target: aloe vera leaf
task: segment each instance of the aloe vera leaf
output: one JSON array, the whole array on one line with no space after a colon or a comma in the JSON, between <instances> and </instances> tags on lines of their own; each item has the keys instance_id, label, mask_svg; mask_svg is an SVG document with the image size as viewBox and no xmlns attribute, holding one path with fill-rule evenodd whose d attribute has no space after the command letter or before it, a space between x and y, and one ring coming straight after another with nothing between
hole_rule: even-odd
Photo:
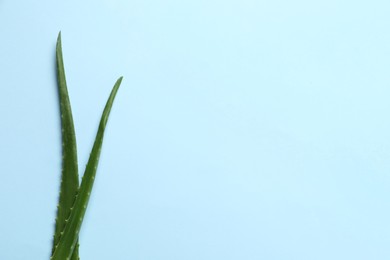
<instances>
[{"instance_id":1,"label":"aloe vera leaf","mask_svg":"<svg viewBox=\"0 0 390 260\"><path fill-rule=\"evenodd\" d=\"M78 166L77 157L77 150L75 133L73 120L70 102L67 87L65 73L62 51L61 36L61 31L58 36L56 48L56 56L57 72L58 88L60 105L62 140L62 167L60 191L53 243L52 254L59 241L61 231L65 228L66 220L70 214L70 210L74 202L79 186ZM74 250L71 260L78 260L79 258L78 250Z\"/></svg>"},{"instance_id":2,"label":"aloe vera leaf","mask_svg":"<svg viewBox=\"0 0 390 260\"><path fill-rule=\"evenodd\" d=\"M103 112L93 147L84 173L78 194L76 196L75 204L71 210L71 214L62 233L58 244L51 258L53 260L69 260L76 246L78 236L83 220L87 208L95 177L102 146L105 128L116 94L122 81L122 77L120 77L115 84L112 90Z\"/></svg>"}]
</instances>

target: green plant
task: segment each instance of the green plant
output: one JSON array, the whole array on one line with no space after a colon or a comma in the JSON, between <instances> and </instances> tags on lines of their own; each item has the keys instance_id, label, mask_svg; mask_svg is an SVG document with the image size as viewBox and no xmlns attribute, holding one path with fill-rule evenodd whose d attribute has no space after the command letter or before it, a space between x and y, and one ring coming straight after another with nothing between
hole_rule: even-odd
<instances>
[{"instance_id":1,"label":"green plant","mask_svg":"<svg viewBox=\"0 0 390 260\"><path fill-rule=\"evenodd\" d=\"M61 119L62 141L62 167L60 191L51 259L54 260L79 260L79 251L78 236L88 204L95 177L99 159L106 125L114 99L121 83L122 77L118 79L113 88L107 102L103 112L95 140L80 186L79 185L76 139L70 103L68 94L62 53L61 36L60 32L57 39L56 54L57 74L59 93Z\"/></svg>"}]
</instances>

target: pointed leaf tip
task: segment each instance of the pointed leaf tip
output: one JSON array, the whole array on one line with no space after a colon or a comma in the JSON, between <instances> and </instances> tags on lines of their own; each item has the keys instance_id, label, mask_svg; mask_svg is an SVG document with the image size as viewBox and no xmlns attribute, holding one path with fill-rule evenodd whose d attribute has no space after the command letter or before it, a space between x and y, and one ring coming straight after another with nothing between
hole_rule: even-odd
<instances>
[{"instance_id":1,"label":"pointed leaf tip","mask_svg":"<svg viewBox=\"0 0 390 260\"><path fill-rule=\"evenodd\" d=\"M57 45L61 43L61 31L59 31L57 39Z\"/></svg>"}]
</instances>

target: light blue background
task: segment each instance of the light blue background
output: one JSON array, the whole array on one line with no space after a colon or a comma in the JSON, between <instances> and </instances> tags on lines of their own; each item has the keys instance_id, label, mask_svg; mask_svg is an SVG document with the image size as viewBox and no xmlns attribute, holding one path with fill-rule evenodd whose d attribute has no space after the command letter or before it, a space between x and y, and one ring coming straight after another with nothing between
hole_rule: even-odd
<instances>
[{"instance_id":1,"label":"light blue background","mask_svg":"<svg viewBox=\"0 0 390 260\"><path fill-rule=\"evenodd\" d=\"M335 0L311 1L211 0L167 1L145 0L28 1L0 0L0 174L0 260L49 259L60 176L60 139L59 114L54 67L54 49L58 31L62 30L65 63L78 143L79 162L82 172L90 151L102 109L117 77L123 75L124 79L110 118L93 195L81 233L81 259L178 260L381 260L390 259L390 21L388 1L345 1Z\"/></svg>"}]
</instances>

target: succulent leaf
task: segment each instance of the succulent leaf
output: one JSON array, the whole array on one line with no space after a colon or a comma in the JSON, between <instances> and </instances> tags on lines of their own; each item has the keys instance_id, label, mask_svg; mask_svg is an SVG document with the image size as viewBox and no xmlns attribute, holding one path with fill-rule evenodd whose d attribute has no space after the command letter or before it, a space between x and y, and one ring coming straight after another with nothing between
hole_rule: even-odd
<instances>
[{"instance_id":1,"label":"succulent leaf","mask_svg":"<svg viewBox=\"0 0 390 260\"><path fill-rule=\"evenodd\" d=\"M103 141L104 133L108 118L117 92L122 81L122 77L120 77L115 84L108 99L102 115L96 137L82 180L79 191L76 197L74 205L72 208L70 216L64 229L57 245L51 258L53 260L67 260L71 259L72 254L77 246L78 236L88 204L95 177Z\"/></svg>"},{"instance_id":2,"label":"succulent leaf","mask_svg":"<svg viewBox=\"0 0 390 260\"><path fill-rule=\"evenodd\" d=\"M66 219L70 217L70 210L75 201L75 197L77 193L79 185L77 154L76 140L72 114L70 102L67 87L62 53L61 36L60 32L57 39L56 54L57 75L60 106L61 121L62 139L62 167L60 191L53 243L52 254L54 251L56 246L60 240L61 232L64 228L66 223ZM77 250L74 250L71 260L79 260L78 247L77 245Z\"/></svg>"}]
</instances>

